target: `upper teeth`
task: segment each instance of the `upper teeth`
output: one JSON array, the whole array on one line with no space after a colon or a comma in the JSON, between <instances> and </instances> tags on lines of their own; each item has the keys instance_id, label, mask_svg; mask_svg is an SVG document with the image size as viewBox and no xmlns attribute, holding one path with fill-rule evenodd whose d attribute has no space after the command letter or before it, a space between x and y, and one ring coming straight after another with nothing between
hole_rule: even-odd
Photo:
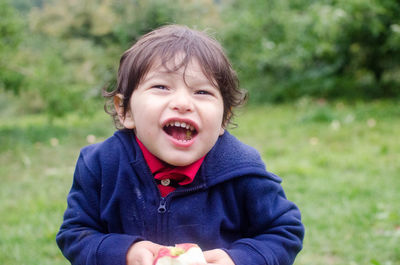
<instances>
[{"instance_id":1,"label":"upper teeth","mask_svg":"<svg viewBox=\"0 0 400 265\"><path fill-rule=\"evenodd\" d=\"M165 126L173 126L185 128L189 130L194 131L194 127L190 125L185 123L186 122L173 121L169 123Z\"/></svg>"}]
</instances>

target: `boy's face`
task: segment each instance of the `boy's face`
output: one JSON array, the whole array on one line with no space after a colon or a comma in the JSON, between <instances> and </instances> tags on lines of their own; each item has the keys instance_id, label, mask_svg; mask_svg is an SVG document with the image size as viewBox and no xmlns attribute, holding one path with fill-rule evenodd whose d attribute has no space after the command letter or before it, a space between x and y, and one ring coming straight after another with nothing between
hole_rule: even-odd
<instances>
[{"instance_id":1,"label":"boy's face","mask_svg":"<svg viewBox=\"0 0 400 265\"><path fill-rule=\"evenodd\" d=\"M197 61L193 60L188 64L185 74L183 69L173 72L169 72L162 66L156 62L133 93L130 100L130 107L125 118L121 120L125 128L134 129L136 135L149 151L163 161L174 166L182 166L189 165L207 154L217 141L218 137L224 133L223 125L223 114L224 108L222 96L218 88L214 87L203 73Z\"/></svg>"}]
</instances>

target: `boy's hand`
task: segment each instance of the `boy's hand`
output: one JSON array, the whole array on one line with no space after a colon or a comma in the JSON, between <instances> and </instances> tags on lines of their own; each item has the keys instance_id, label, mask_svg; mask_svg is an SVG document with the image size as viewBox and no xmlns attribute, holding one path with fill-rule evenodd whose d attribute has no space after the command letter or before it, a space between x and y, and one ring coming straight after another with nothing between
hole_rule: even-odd
<instances>
[{"instance_id":1,"label":"boy's hand","mask_svg":"<svg viewBox=\"0 0 400 265\"><path fill-rule=\"evenodd\" d=\"M208 265L235 265L234 263L228 254L224 251L220 249L212 249L214 250L204 251L203 253L204 255Z\"/></svg>"},{"instance_id":2,"label":"boy's hand","mask_svg":"<svg viewBox=\"0 0 400 265\"><path fill-rule=\"evenodd\" d=\"M152 265L154 261L155 256L156 257L159 250L159 249L164 246L151 242L152 241L140 241L132 245L128 251L126 259L127 259L127 265Z\"/></svg>"}]
</instances>

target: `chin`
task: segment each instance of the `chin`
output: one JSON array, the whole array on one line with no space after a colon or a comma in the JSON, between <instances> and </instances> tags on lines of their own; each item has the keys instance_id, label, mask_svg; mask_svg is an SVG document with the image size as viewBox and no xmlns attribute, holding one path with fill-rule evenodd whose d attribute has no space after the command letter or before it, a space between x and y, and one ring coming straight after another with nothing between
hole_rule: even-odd
<instances>
[{"instance_id":1,"label":"chin","mask_svg":"<svg viewBox=\"0 0 400 265\"><path fill-rule=\"evenodd\" d=\"M173 160L169 161L163 161L169 164L170 165L180 167L187 166L193 163L198 160Z\"/></svg>"},{"instance_id":2,"label":"chin","mask_svg":"<svg viewBox=\"0 0 400 265\"><path fill-rule=\"evenodd\" d=\"M176 152L172 152L163 157L166 159L164 159L159 157L160 159L170 165L175 166L187 166L195 162L203 156L195 156L192 154L187 154L187 152L182 152L174 153Z\"/></svg>"}]
</instances>

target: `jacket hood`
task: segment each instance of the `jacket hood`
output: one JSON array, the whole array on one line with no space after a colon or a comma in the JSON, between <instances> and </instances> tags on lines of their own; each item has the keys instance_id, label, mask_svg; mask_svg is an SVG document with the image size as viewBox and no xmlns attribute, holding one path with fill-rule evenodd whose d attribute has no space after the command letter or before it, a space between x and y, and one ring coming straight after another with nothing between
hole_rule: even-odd
<instances>
[{"instance_id":1,"label":"jacket hood","mask_svg":"<svg viewBox=\"0 0 400 265\"><path fill-rule=\"evenodd\" d=\"M209 187L234 178L249 175L256 175L262 177L266 177L276 182L281 182L281 179L272 173L266 171L266 167L259 153L256 149L241 142L227 131L225 131L224 134L219 137L216 143L206 156L204 162L200 168L193 185L204 185ZM141 151L135 139L134 134L131 130L123 130L115 132L115 134L123 144L125 150L131 163L135 163L139 160L143 161Z\"/></svg>"},{"instance_id":2,"label":"jacket hood","mask_svg":"<svg viewBox=\"0 0 400 265\"><path fill-rule=\"evenodd\" d=\"M249 175L256 175L269 178L277 182L281 182L280 178L266 171L266 167L259 153L256 149L241 142L235 137L226 131L222 136L221 135L215 145L207 155L201 169L201 173L205 178L208 187L233 178Z\"/></svg>"}]
</instances>

